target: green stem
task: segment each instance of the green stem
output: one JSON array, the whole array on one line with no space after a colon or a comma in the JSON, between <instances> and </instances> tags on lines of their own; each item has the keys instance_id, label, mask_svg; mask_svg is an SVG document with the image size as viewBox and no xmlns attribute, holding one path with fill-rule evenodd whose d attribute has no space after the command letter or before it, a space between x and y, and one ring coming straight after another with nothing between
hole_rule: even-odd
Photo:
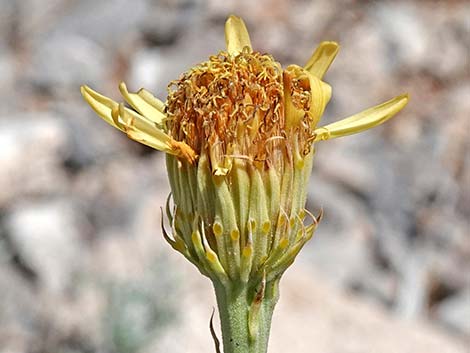
<instances>
[{"instance_id":1,"label":"green stem","mask_svg":"<svg viewBox=\"0 0 470 353\"><path fill-rule=\"evenodd\" d=\"M224 353L267 353L269 336L273 311L278 298L277 280L266 284L265 294L260 303L258 315L252 315L253 311L253 300L255 300L255 289L251 288L245 284L234 284L227 288L214 282L214 285L220 317L223 342L224 349ZM258 328L253 331L253 327ZM250 324L250 317L252 321Z\"/></svg>"}]
</instances>

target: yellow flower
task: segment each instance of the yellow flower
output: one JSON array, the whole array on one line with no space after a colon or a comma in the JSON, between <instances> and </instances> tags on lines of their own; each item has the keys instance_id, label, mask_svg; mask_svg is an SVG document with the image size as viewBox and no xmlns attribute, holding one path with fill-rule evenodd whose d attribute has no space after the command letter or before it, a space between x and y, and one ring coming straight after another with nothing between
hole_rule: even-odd
<instances>
[{"instance_id":1,"label":"yellow flower","mask_svg":"<svg viewBox=\"0 0 470 353\"><path fill-rule=\"evenodd\" d=\"M325 126L317 126L331 95L331 87L321 80L338 52L339 46L334 42L322 42L304 67L290 65L285 69L269 55L253 51L245 24L239 17L230 16L226 23L225 32L227 50L194 67L169 84L167 101L163 103L143 88L136 93L129 93L124 82L119 87L122 95L132 110L84 86L80 89L83 97L106 122L124 132L132 139L166 153L168 171L174 207L167 201L167 214L172 230L172 237L164 231L165 239L213 281L221 303L227 302L233 293L243 292L251 306L247 309L239 309L249 315L249 337L256 337L259 320L270 320L270 311L260 303L271 300L275 304L275 284L294 259L307 240L311 238L321 215L316 217L304 209L313 156L313 143L356 133L373 127L389 119L407 104L408 96L403 95L347 118ZM225 320L225 325L237 325L238 320ZM243 327L227 329L234 332L243 331ZM230 345L230 341L224 333L224 343Z\"/></svg>"},{"instance_id":2,"label":"yellow flower","mask_svg":"<svg viewBox=\"0 0 470 353\"><path fill-rule=\"evenodd\" d=\"M403 108L408 103L408 94L401 95L379 105L334 123L321 127L316 126L331 96L331 87L321 80L338 52L339 46L334 42L321 42L303 69L295 65L288 66L285 71L268 55L262 55L252 50L249 35L242 20L234 16L230 16L226 24L226 37L227 51L221 53L187 72L182 79L171 83L180 87L202 90L209 88L200 79L209 81L208 75L214 75L213 87L238 76L238 87L253 83L253 88L259 91L243 92L244 96L223 97L221 92L209 92L214 96L213 101L204 106L206 123L212 121L216 113L219 119L224 117L220 113L216 100L224 100L246 109L239 111L231 107L224 106L239 122L252 113L258 116L246 126L250 131L250 137L254 137L264 123L279 119L277 127L280 131L273 132L273 136L260 136L260 140L264 138L280 139L286 136L276 136L275 133L284 132L300 127L309 135L305 137L309 143L322 140L326 140L360 132L385 122ZM176 99L186 99L193 102L198 100L194 92L171 92L171 86L169 100L166 105L143 88L136 93L129 93L125 84L121 83L119 87L124 98L134 110L129 109L85 86L81 87L82 95L99 116L111 125L124 132L132 139L164 152L186 159L189 163L194 163L201 147L200 140L204 138L205 131L190 117L175 117L173 111L167 109L168 106L178 109ZM214 161L213 171L217 174L225 174L229 171L219 165L230 156L230 141L224 141L229 152ZM188 123L199 131L188 132L186 125L181 127L186 130L176 131L178 126ZM264 121L260 120L260 110L264 113L264 109L268 109L272 116L263 115ZM263 98L271 101L253 102L253 99L260 98L257 93L264 94ZM226 88L233 93L232 88L236 90L235 82L231 82ZM245 82L239 78L245 74L257 74L257 77L244 77ZM217 122L217 128L225 129L232 126L222 126L224 122ZM197 91L201 98L209 93ZM214 149L219 150L217 146L218 141L210 146ZM234 131L239 139L242 134L238 131ZM237 73L226 70L228 66ZM196 132L204 135L192 135ZM248 155L255 158L260 155ZM206 102L198 102L201 106Z\"/></svg>"},{"instance_id":3,"label":"yellow flower","mask_svg":"<svg viewBox=\"0 0 470 353\"><path fill-rule=\"evenodd\" d=\"M216 202L207 196L231 196L228 190L205 191L198 201L198 190L217 183L217 177L225 176L229 183L226 188L238 189L234 184L244 184L243 178L253 179L247 185L259 183L256 188L271 189L259 195L253 187L238 195L240 205L233 204L234 219L230 229L231 239L235 239L245 254L254 250L260 252L257 266L269 257L267 246L273 251L276 239L286 234L276 234L275 225L288 219L293 223L303 223L297 220L304 218L305 186L309 175L313 143L360 132L382 123L390 118L406 105L409 96L404 95L329 125L316 127L331 95L331 87L321 80L338 52L339 46L334 42L322 42L304 67L290 65L285 70L269 55L253 51L245 24L240 18L230 15L225 28L227 51L223 51L186 72L177 80L170 83L168 99L165 104L143 88L136 93L129 93L124 82L119 85L121 93L131 109L104 96L83 85L81 94L90 105L106 122L124 132L132 139L176 157L169 159L169 170L176 207L206 221L206 226L213 226L203 250L220 259L220 273L237 272L230 269L226 244L216 244L218 226L223 229L223 216L218 219L216 212L206 215ZM194 261L198 262L197 248L188 235L180 237L174 228L175 239L169 241ZM205 178L209 178L203 170L205 166L211 169L214 181L207 180L204 185L196 185L191 189L191 182L197 184L201 180L188 180L188 185L180 185L180 174L193 169ZM270 233L268 244L262 244L263 249L251 249L250 226L263 228L263 232ZM270 206L263 217L250 215L250 198L273 198ZM304 175L296 177L295 168L301 168ZM237 244L231 252L240 253ZM246 176L248 165L254 168ZM297 198L292 192L299 192L302 197ZM264 185L267 179L273 185ZM183 190L189 195L179 195Z\"/></svg>"}]
</instances>

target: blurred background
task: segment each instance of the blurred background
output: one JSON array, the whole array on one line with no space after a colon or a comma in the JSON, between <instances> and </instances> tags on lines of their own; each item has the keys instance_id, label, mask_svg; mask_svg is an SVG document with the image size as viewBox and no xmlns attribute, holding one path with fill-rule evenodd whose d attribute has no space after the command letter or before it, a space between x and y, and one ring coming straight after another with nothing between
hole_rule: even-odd
<instances>
[{"instance_id":1,"label":"blurred background","mask_svg":"<svg viewBox=\"0 0 470 353\"><path fill-rule=\"evenodd\" d=\"M285 66L291 63L304 64L320 40L337 40L343 47L325 79L334 89L323 123L339 119L408 91L412 100L402 113L383 126L356 136L317 144L316 161L310 183L308 207L312 212L324 207L325 216L315 236L281 282L281 299L274 317L270 353L382 353L395 352L470 353L470 3L464 0L440 1L319 1L113 0L0 0L0 353L120 353L143 352L201 353L214 351L208 326L214 300L209 281L161 239L160 210L169 192L162 154L133 142L98 118L82 100L78 89L82 83L119 100L117 84L125 80L132 91L145 87L164 100L168 81L224 47L223 25L227 16L233 13L245 18L255 50L270 53Z\"/></svg>"}]
</instances>

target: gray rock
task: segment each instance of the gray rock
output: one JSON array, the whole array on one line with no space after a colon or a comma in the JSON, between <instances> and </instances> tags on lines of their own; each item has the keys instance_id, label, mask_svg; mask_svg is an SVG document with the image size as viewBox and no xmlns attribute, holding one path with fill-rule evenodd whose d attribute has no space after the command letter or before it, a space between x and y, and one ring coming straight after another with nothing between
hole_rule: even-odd
<instances>
[{"instance_id":1,"label":"gray rock","mask_svg":"<svg viewBox=\"0 0 470 353\"><path fill-rule=\"evenodd\" d=\"M54 295L61 294L70 286L73 274L84 262L84 257L80 223L77 212L69 201L57 200L42 203L34 202L17 204L6 216L5 224L11 242L22 260L37 273L41 288Z\"/></svg>"},{"instance_id":2,"label":"gray rock","mask_svg":"<svg viewBox=\"0 0 470 353\"><path fill-rule=\"evenodd\" d=\"M2 343L0 348L0 352L5 353L26 351L32 346L35 339L36 331L36 324L40 314L37 294L32 289L30 285L17 276L17 275L7 264L2 264L0 271L0 308L0 338Z\"/></svg>"},{"instance_id":3,"label":"gray rock","mask_svg":"<svg viewBox=\"0 0 470 353\"><path fill-rule=\"evenodd\" d=\"M447 79L451 76L457 77L468 69L468 44L465 40L469 33L466 23L470 12L470 8L462 3L458 5L453 9L448 9L447 17L443 12L428 9L423 9L417 3L394 2L384 2L372 7L377 23L377 27L381 30L387 46L388 65L394 66L398 70L402 70L404 65L410 67L422 67L442 79ZM439 53L442 55L429 55L429 53ZM462 35L465 31L467 35Z\"/></svg>"},{"instance_id":4,"label":"gray rock","mask_svg":"<svg viewBox=\"0 0 470 353\"><path fill-rule=\"evenodd\" d=\"M130 68L127 81L129 86L135 91L143 87L152 92L155 92L159 87L164 88L167 82L163 81L166 79L165 74L168 64L168 57L165 58L160 49L144 49L144 48L135 52L130 61ZM166 97L159 97L164 101Z\"/></svg>"},{"instance_id":5,"label":"gray rock","mask_svg":"<svg viewBox=\"0 0 470 353\"><path fill-rule=\"evenodd\" d=\"M183 32L190 30L200 23L201 19L208 15L204 10L204 5L203 1L197 0L175 0L173 1L160 1L148 2L149 7L140 23L145 40L152 46L159 46L175 44Z\"/></svg>"},{"instance_id":6,"label":"gray rock","mask_svg":"<svg viewBox=\"0 0 470 353\"><path fill-rule=\"evenodd\" d=\"M376 21L376 25L384 40L387 46L387 59L386 66L390 65L399 66L404 64L410 66L419 66L426 58L428 54L428 46L431 39L430 34L426 27L426 23L417 6L411 3L405 3L386 2L382 3L378 3L372 9Z\"/></svg>"},{"instance_id":7,"label":"gray rock","mask_svg":"<svg viewBox=\"0 0 470 353\"><path fill-rule=\"evenodd\" d=\"M324 216L313 239L308 243L301 256L306 261L314 267L319 269L327 275L335 285L343 288L349 286L357 273L363 269L367 269L370 260L367 256L367 235L370 230L365 215L365 210L351 194L344 192L341 187L318 175L314 175L310 184L308 209L316 215L321 206L324 211Z\"/></svg>"},{"instance_id":8,"label":"gray rock","mask_svg":"<svg viewBox=\"0 0 470 353\"><path fill-rule=\"evenodd\" d=\"M147 8L147 0L138 0L130 2L123 0L111 0L100 2L89 0L78 1L68 0L57 0L45 2L41 0L25 0L18 3L21 15L20 30L31 43L37 42L43 44L53 37L60 35L76 35L86 37L93 41L109 48L116 48L126 35L134 33L139 27L139 23Z\"/></svg>"},{"instance_id":9,"label":"gray rock","mask_svg":"<svg viewBox=\"0 0 470 353\"><path fill-rule=\"evenodd\" d=\"M77 89L82 84L86 83L92 85L102 81L106 74L106 70L111 70L110 60L104 48L89 38L75 34L60 33L47 38L47 40L38 43L35 47L29 74L29 79L33 81L36 85L44 86L56 90L68 87Z\"/></svg>"},{"instance_id":10,"label":"gray rock","mask_svg":"<svg viewBox=\"0 0 470 353\"><path fill-rule=\"evenodd\" d=\"M2 50L11 44L10 42L11 38L10 36L14 28L14 22L16 18L15 16L15 12L17 5L14 1L4 0L0 0L0 33L3 35L0 35L0 55L1 57Z\"/></svg>"},{"instance_id":11,"label":"gray rock","mask_svg":"<svg viewBox=\"0 0 470 353\"><path fill-rule=\"evenodd\" d=\"M423 258L423 254L415 253L406 255L404 260L406 263L403 267L402 279L397 296L396 311L402 318L411 319L421 317L425 312L427 301L427 288L429 281L429 271L426 260Z\"/></svg>"},{"instance_id":12,"label":"gray rock","mask_svg":"<svg viewBox=\"0 0 470 353\"><path fill-rule=\"evenodd\" d=\"M16 71L15 60L14 56L11 51L5 49L3 51L0 43L0 76L2 79L2 83L0 86L0 96L2 97L0 107L0 116L8 114L12 111L17 99L15 92L13 88L15 83L16 75Z\"/></svg>"},{"instance_id":13,"label":"gray rock","mask_svg":"<svg viewBox=\"0 0 470 353\"><path fill-rule=\"evenodd\" d=\"M178 78L180 74L188 70L194 65L207 60L209 56L215 54L224 47L223 37L221 34L223 27L219 26L219 32L213 29L208 30L203 37L196 31L190 32L178 41L176 45L169 47L142 48L135 51L134 55L130 58L128 76L125 80L129 80L130 84L129 89L136 90L142 87L149 89L156 96L165 102L167 94L167 86L169 82ZM146 84L153 85L147 88ZM189 52L192 55L184 55Z\"/></svg>"},{"instance_id":14,"label":"gray rock","mask_svg":"<svg viewBox=\"0 0 470 353\"><path fill-rule=\"evenodd\" d=\"M2 170L0 174L0 187L2 191L0 195L0 205L4 205L17 197L27 195L50 194L63 191L66 186L65 176L61 169L61 153L66 147L66 131L58 117L47 113L42 114L38 113L32 114L26 113L0 117L0 163Z\"/></svg>"},{"instance_id":15,"label":"gray rock","mask_svg":"<svg viewBox=\"0 0 470 353\"><path fill-rule=\"evenodd\" d=\"M450 328L455 330L465 335L470 339L470 277L468 277L469 282L467 288L463 290L458 294L445 299L437 308L435 313L438 319Z\"/></svg>"}]
</instances>

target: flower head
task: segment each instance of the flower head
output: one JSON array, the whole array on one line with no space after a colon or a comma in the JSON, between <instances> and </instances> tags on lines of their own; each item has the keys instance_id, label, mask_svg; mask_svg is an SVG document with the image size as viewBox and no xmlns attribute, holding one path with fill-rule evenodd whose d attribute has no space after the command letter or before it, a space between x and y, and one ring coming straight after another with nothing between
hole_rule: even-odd
<instances>
[{"instance_id":1,"label":"flower head","mask_svg":"<svg viewBox=\"0 0 470 353\"><path fill-rule=\"evenodd\" d=\"M350 117L322 127L317 126L331 95L331 87L321 80L340 49L335 42L322 42L305 66L290 65L285 69L269 55L253 51L245 24L240 18L229 16L225 30L227 48L186 72L168 86L168 96L165 104L143 88L136 93L129 93L123 82L119 88L130 109L84 86L81 91L85 99L104 120L125 133L132 139L167 153L167 167L172 191L173 207L167 202L167 213L172 229L172 237L163 230L167 241L197 266L202 273L219 283L225 284L234 282L253 283L278 279L294 259L307 240L311 238L321 215L315 217L305 209L307 181L310 175L313 155L313 143L359 132L377 125L389 119L406 105L408 97L403 95Z\"/></svg>"}]
</instances>

